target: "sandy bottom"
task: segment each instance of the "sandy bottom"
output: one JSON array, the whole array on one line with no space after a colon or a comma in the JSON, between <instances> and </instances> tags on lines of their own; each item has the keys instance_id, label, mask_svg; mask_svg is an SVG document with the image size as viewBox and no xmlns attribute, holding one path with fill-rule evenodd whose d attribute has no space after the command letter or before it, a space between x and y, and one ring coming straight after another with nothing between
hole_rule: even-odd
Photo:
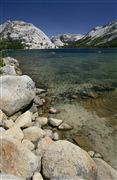
<instances>
[{"instance_id":1,"label":"sandy bottom","mask_svg":"<svg viewBox=\"0 0 117 180\"><path fill-rule=\"evenodd\" d=\"M114 123L114 127L110 122L115 121L117 122L117 116L113 117L113 120L111 119L112 117L106 118L108 117L99 117L99 115L97 115L96 111L90 111L84 107L79 103L75 101L70 104L66 103L60 103L55 106L56 108L60 110L60 113L54 115L54 117L62 119L66 122L73 126L75 128L71 131L67 132L64 133L65 137L66 138L72 141L73 141L74 136L77 140L78 137L78 144L87 151L92 150L93 150L100 153L103 157L105 161L109 163L113 168L117 169L117 123Z\"/></svg>"}]
</instances>

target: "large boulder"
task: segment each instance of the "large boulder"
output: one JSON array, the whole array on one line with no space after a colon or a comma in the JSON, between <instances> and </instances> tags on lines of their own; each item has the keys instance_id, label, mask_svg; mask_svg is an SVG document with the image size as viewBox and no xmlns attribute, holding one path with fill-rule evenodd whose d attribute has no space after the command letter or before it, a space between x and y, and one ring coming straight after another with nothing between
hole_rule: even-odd
<instances>
[{"instance_id":1,"label":"large boulder","mask_svg":"<svg viewBox=\"0 0 117 180\"><path fill-rule=\"evenodd\" d=\"M49 146L44 155L42 159L42 168L43 174L45 178L50 179L53 177L60 176L69 176L73 177L76 176L80 176L80 177L88 180L92 180L96 179L97 171L95 162L91 159L87 152L86 152L79 147L67 141L63 140L59 140L59 141L53 143Z\"/></svg>"},{"instance_id":2,"label":"large boulder","mask_svg":"<svg viewBox=\"0 0 117 180\"><path fill-rule=\"evenodd\" d=\"M7 114L9 116L24 108L29 105L34 98L35 96L35 85L31 78L30 77L26 75L20 76L13 76L8 75L0 77L0 93L1 91L0 98L0 106L1 110Z\"/></svg>"},{"instance_id":3,"label":"large boulder","mask_svg":"<svg viewBox=\"0 0 117 180\"><path fill-rule=\"evenodd\" d=\"M103 160L99 158L94 158L94 160L97 166L97 180L117 180L117 171L114 169L108 164Z\"/></svg>"},{"instance_id":4,"label":"large boulder","mask_svg":"<svg viewBox=\"0 0 117 180\"><path fill-rule=\"evenodd\" d=\"M17 176L27 178L31 177L36 169L37 169L38 165L38 158L29 150L25 147L18 141L14 139L10 138L1 138L0 141L0 160L0 169L1 173L11 174Z\"/></svg>"}]
</instances>

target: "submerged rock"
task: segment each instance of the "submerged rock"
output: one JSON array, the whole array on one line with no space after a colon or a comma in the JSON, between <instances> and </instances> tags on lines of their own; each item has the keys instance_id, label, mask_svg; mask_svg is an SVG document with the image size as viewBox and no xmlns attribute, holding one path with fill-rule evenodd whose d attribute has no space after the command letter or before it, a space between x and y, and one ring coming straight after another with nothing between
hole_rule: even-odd
<instances>
[{"instance_id":1,"label":"submerged rock","mask_svg":"<svg viewBox=\"0 0 117 180\"><path fill-rule=\"evenodd\" d=\"M41 97L35 96L34 101L34 103L38 106L43 106L43 101L39 98Z\"/></svg>"},{"instance_id":2,"label":"submerged rock","mask_svg":"<svg viewBox=\"0 0 117 180\"><path fill-rule=\"evenodd\" d=\"M31 177L36 169L37 169L38 165L38 159L33 153L23 146L20 142L15 140L16 139L6 138L1 138L0 141L0 145L3 144L0 147L1 151L0 152L0 171L3 173L10 174L21 177L27 178Z\"/></svg>"},{"instance_id":3,"label":"submerged rock","mask_svg":"<svg viewBox=\"0 0 117 180\"><path fill-rule=\"evenodd\" d=\"M97 171L95 162L91 159L87 152L83 150L79 147L67 141L63 140L59 140L51 144L46 151L42 159L42 169L44 177L49 179L55 176L69 176L73 177L75 176L79 176L83 178L88 180L92 179L92 180L96 179L96 175Z\"/></svg>"},{"instance_id":4,"label":"submerged rock","mask_svg":"<svg viewBox=\"0 0 117 180\"><path fill-rule=\"evenodd\" d=\"M68 124L63 122L58 128L60 130L67 130L65 131L69 130L72 130L74 128Z\"/></svg>"},{"instance_id":5,"label":"submerged rock","mask_svg":"<svg viewBox=\"0 0 117 180\"><path fill-rule=\"evenodd\" d=\"M49 110L50 113L52 114L56 114L57 112L57 110L56 109L51 107Z\"/></svg>"},{"instance_id":6,"label":"submerged rock","mask_svg":"<svg viewBox=\"0 0 117 180\"><path fill-rule=\"evenodd\" d=\"M53 118L49 118L49 122L51 126L52 125L53 127L57 127L64 121L62 120Z\"/></svg>"},{"instance_id":7,"label":"submerged rock","mask_svg":"<svg viewBox=\"0 0 117 180\"><path fill-rule=\"evenodd\" d=\"M0 98L0 106L1 110L7 114L8 116L12 115L18 111L28 106L34 98L35 96L35 85L31 78L30 77L26 75L20 76L14 76L6 75L8 76L4 76L0 77L0 92L2 92Z\"/></svg>"}]
</instances>

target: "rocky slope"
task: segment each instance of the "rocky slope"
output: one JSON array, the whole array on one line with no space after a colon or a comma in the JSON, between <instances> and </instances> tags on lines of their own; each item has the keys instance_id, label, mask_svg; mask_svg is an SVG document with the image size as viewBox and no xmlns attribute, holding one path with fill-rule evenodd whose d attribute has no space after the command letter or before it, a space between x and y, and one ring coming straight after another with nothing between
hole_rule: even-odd
<instances>
[{"instance_id":1,"label":"rocky slope","mask_svg":"<svg viewBox=\"0 0 117 180\"><path fill-rule=\"evenodd\" d=\"M14 40L21 40L23 44L25 44L27 48L33 49L38 48L54 48L55 46L51 41L40 29L36 27L32 24L21 21L8 21L0 25L0 38L6 38L4 39L11 38Z\"/></svg>"},{"instance_id":2,"label":"rocky slope","mask_svg":"<svg viewBox=\"0 0 117 180\"><path fill-rule=\"evenodd\" d=\"M75 42L79 40L84 37L82 34L62 34L64 35L52 36L51 41L57 46L64 46L64 44L71 42Z\"/></svg>"},{"instance_id":3,"label":"rocky slope","mask_svg":"<svg viewBox=\"0 0 117 180\"><path fill-rule=\"evenodd\" d=\"M117 21L113 21L113 22L107 24L103 26L99 26L94 28L90 31L81 39L76 42L69 43L69 46L76 47L117 47Z\"/></svg>"}]
</instances>

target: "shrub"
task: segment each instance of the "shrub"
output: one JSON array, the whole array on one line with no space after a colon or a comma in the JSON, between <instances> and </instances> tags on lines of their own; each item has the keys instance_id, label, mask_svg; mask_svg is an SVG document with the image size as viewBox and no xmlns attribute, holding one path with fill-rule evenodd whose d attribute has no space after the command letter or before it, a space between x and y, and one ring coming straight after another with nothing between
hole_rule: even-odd
<instances>
[{"instance_id":1,"label":"shrub","mask_svg":"<svg viewBox=\"0 0 117 180\"><path fill-rule=\"evenodd\" d=\"M6 38L8 39L1 39L0 42L0 50L13 49L24 49L25 48L24 44L22 44L21 40L13 40L10 38Z\"/></svg>"}]
</instances>

